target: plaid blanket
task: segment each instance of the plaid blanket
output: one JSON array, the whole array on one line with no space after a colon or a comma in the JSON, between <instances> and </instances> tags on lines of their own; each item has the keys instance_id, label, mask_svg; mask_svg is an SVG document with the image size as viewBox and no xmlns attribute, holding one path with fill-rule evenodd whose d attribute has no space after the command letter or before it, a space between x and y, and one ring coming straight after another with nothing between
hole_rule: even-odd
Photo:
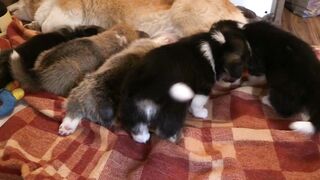
<instances>
[{"instance_id":1,"label":"plaid blanket","mask_svg":"<svg viewBox=\"0 0 320 180\"><path fill-rule=\"evenodd\" d=\"M288 124L292 121L301 119L301 115L297 115L288 119L284 119L278 116L271 108L260 103L259 96L266 93L264 88L241 87L232 90L230 93L212 98L207 105L209 110L209 118L205 121L188 116L187 124L183 130L181 142L175 144L160 139L155 136L146 144L135 143L128 134L120 129L108 129L84 120L75 133L66 137L59 136L57 133L59 125L64 114L63 103L66 99L47 93L26 94L25 101L30 105L12 116L6 124L0 128L0 179L138 179L150 179L154 180L173 179L270 179L320 179L320 166L319 135L310 138L288 130Z\"/></svg>"}]
</instances>

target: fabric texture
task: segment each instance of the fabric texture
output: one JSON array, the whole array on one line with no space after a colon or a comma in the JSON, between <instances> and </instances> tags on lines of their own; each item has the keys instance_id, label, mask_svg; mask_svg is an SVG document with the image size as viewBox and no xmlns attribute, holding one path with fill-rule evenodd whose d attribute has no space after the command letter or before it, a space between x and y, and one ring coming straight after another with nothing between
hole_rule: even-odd
<instances>
[{"instance_id":1,"label":"fabric texture","mask_svg":"<svg viewBox=\"0 0 320 180\"><path fill-rule=\"evenodd\" d=\"M278 116L272 108L261 104L259 98L266 93L266 88L240 87L232 90L227 94L213 97L207 105L209 112L209 116L207 120L194 119L190 114L180 140L176 145L153 135L150 141L146 144L135 143L127 133L118 128L108 129L87 121L82 121L75 133L69 136L63 137L58 135L58 127L64 115L64 98L47 93L27 94L24 99L30 106L18 112L6 123L0 128L0 179L139 179L150 179L154 180L173 179L268 179L276 180L285 179L320 179L320 165L319 136L308 137L289 130L287 125L292 121L301 120L300 114L285 120ZM22 42L16 35L8 33L9 42ZM320 49L316 49L319 55Z\"/></svg>"}]
</instances>

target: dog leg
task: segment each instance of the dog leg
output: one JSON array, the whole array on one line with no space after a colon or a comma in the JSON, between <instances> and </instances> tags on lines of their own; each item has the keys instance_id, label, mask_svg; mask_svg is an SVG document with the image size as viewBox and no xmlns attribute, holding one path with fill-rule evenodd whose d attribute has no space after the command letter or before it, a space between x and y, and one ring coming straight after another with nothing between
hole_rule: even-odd
<instances>
[{"instance_id":1,"label":"dog leg","mask_svg":"<svg viewBox=\"0 0 320 180\"><path fill-rule=\"evenodd\" d=\"M207 102L209 98L208 96L204 95L196 94L192 100L190 108L190 111L195 117L204 119L208 117L208 110L204 107Z\"/></svg>"},{"instance_id":2,"label":"dog leg","mask_svg":"<svg viewBox=\"0 0 320 180\"><path fill-rule=\"evenodd\" d=\"M243 86L260 86L266 84L266 79L265 75L260 76L256 76L250 75L248 77L248 81L243 82L242 85Z\"/></svg>"},{"instance_id":3,"label":"dog leg","mask_svg":"<svg viewBox=\"0 0 320 180\"><path fill-rule=\"evenodd\" d=\"M147 124L144 123L140 123L136 125L133 129L131 133L132 136L135 141L139 143L145 143L150 139L150 135L149 130Z\"/></svg>"},{"instance_id":4,"label":"dog leg","mask_svg":"<svg viewBox=\"0 0 320 180\"><path fill-rule=\"evenodd\" d=\"M80 117L72 118L68 116L66 116L63 120L63 121L60 126L59 129L59 134L63 136L66 136L72 134L74 132L81 121L81 118Z\"/></svg>"}]
</instances>

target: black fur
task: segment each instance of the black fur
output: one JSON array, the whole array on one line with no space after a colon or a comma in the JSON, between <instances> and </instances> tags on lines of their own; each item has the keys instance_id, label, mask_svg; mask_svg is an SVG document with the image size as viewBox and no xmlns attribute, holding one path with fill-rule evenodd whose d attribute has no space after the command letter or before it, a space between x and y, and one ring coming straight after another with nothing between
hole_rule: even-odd
<instances>
[{"instance_id":1,"label":"black fur","mask_svg":"<svg viewBox=\"0 0 320 180\"><path fill-rule=\"evenodd\" d=\"M14 49L20 56L24 66L24 68L28 69L32 69L34 65L36 59L40 53L62 43L76 38L81 37L91 36L103 31L104 29L100 27L96 26L80 26L73 30L70 28L63 28L53 32L49 33L40 34L33 37L29 40ZM8 83L13 80L10 70L9 59L13 49L4 51L0 53L0 88L4 87Z\"/></svg>"},{"instance_id":2,"label":"black fur","mask_svg":"<svg viewBox=\"0 0 320 180\"><path fill-rule=\"evenodd\" d=\"M134 135L138 133L135 126L140 123L146 124L150 127L154 128L159 136L166 139L177 136L183 126L186 114L190 101L186 102L179 102L171 98L169 94L170 87L176 83L182 82L188 85L196 94L209 95L212 87L215 82L220 79L227 69L233 79L237 79L241 77L242 69L249 52L243 37L239 31L222 31L226 41L223 45L211 37L213 31L219 31L219 28L211 28L211 32L198 34L182 39L176 43L163 46L153 50L146 55L144 59L144 63L130 73L125 81L122 93L120 107L120 121L125 129L132 132ZM156 104L159 108L150 121L145 114L139 110L137 103L145 100L149 100ZM216 73L215 74L208 60L200 50L200 44L206 41L209 45L214 59ZM230 54L238 54L240 59L230 59Z\"/></svg>"},{"instance_id":3,"label":"black fur","mask_svg":"<svg viewBox=\"0 0 320 180\"><path fill-rule=\"evenodd\" d=\"M253 57L248 63L249 73L257 76L266 74L267 84L269 88L269 99L271 104L280 115L287 117L299 112L305 108L310 115L310 120L318 131L320 127L320 64L311 47L306 43L293 35L265 22L258 22L245 25L243 30L252 48Z\"/></svg>"}]
</instances>

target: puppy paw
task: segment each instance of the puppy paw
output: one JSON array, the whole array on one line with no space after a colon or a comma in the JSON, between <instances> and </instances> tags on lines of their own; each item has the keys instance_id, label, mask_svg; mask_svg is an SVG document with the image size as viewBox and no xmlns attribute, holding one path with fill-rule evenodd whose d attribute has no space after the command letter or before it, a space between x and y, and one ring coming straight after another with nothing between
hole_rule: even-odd
<instances>
[{"instance_id":1,"label":"puppy paw","mask_svg":"<svg viewBox=\"0 0 320 180\"><path fill-rule=\"evenodd\" d=\"M176 143L178 140L178 135L176 134L171 137L167 139L171 142L174 143Z\"/></svg>"},{"instance_id":2,"label":"puppy paw","mask_svg":"<svg viewBox=\"0 0 320 180\"><path fill-rule=\"evenodd\" d=\"M273 107L270 102L268 94L267 96L263 96L261 99L261 102L265 105L272 107Z\"/></svg>"},{"instance_id":3,"label":"puppy paw","mask_svg":"<svg viewBox=\"0 0 320 180\"><path fill-rule=\"evenodd\" d=\"M148 132L143 132L145 133L133 134L132 135L132 136L135 141L139 143L146 143L150 138L150 133Z\"/></svg>"},{"instance_id":4,"label":"puppy paw","mask_svg":"<svg viewBox=\"0 0 320 180\"><path fill-rule=\"evenodd\" d=\"M59 127L59 132L58 130L59 135L64 136L66 136L72 134L76 129L80 121L80 119L76 118L77 119L72 119L69 117L65 117L63 120L62 124Z\"/></svg>"},{"instance_id":5,"label":"puppy paw","mask_svg":"<svg viewBox=\"0 0 320 180\"><path fill-rule=\"evenodd\" d=\"M194 109L193 108L192 113L194 117L204 119L208 117L208 110L205 108L197 108L199 109Z\"/></svg>"},{"instance_id":6,"label":"puppy paw","mask_svg":"<svg viewBox=\"0 0 320 180\"><path fill-rule=\"evenodd\" d=\"M314 134L316 130L312 123L307 121L298 121L291 123L289 126L289 128L297 132L308 135L312 135Z\"/></svg>"}]
</instances>

